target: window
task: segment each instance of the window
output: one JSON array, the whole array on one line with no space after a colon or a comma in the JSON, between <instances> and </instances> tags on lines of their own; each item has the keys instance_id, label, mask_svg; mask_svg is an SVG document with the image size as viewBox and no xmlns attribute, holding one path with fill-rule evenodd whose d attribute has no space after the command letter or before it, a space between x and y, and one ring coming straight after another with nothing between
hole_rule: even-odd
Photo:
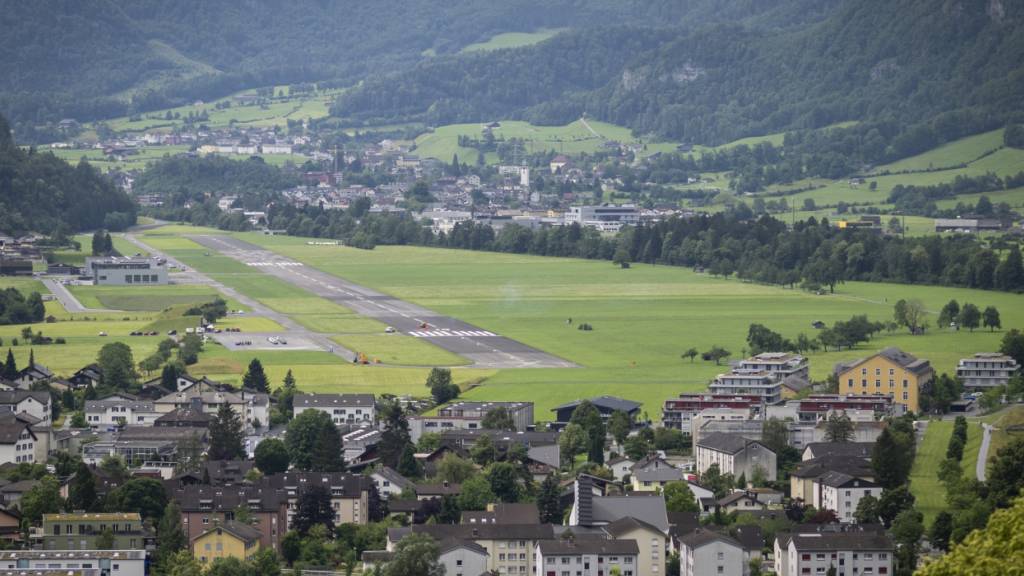
<instances>
[{"instance_id":1,"label":"window","mask_svg":"<svg viewBox=\"0 0 1024 576\"><path fill-rule=\"evenodd\" d=\"M717 565L717 573L720 574L724 574L724 566L719 565L718 567Z\"/></svg>"},{"instance_id":2,"label":"window","mask_svg":"<svg viewBox=\"0 0 1024 576\"><path fill-rule=\"evenodd\" d=\"M718 552L717 555L717 559L720 560L724 560L724 552Z\"/></svg>"}]
</instances>

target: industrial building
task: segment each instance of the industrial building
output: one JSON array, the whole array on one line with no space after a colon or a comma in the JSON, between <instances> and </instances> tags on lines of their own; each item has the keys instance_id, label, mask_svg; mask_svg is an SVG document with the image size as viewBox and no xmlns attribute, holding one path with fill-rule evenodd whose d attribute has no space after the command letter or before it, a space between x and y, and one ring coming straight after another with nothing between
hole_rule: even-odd
<instances>
[{"instance_id":1,"label":"industrial building","mask_svg":"<svg viewBox=\"0 0 1024 576\"><path fill-rule=\"evenodd\" d=\"M168 283L168 276L166 263L163 259L134 257L130 258L116 257L89 257L86 261L83 271L84 276L91 277L96 285L113 285L117 286L134 285L164 285Z\"/></svg>"}]
</instances>

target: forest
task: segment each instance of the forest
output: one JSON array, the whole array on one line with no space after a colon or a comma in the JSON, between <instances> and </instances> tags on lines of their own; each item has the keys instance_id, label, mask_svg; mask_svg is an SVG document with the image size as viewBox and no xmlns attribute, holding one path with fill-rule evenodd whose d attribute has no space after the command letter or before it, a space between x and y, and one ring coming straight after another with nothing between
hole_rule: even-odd
<instances>
[{"instance_id":1,"label":"forest","mask_svg":"<svg viewBox=\"0 0 1024 576\"><path fill-rule=\"evenodd\" d=\"M716 0L587 0L511 0L497 3L487 0L379 0L368 4L339 0L298 0L286 3L185 0L170 3L157 0L84 0L77 2L43 0L5 3L0 19L0 112L10 118L22 141L37 142L61 138L57 123L67 117L81 122L142 112L225 96L235 91L273 85L315 82L324 87L349 86L382 70L400 72L417 63L452 53L503 32L528 32L541 28L603 28L622 25L662 26L668 23L686 25L717 21L754 21L776 26L823 15L838 0L741 0L723 11Z\"/></svg>"},{"instance_id":2,"label":"forest","mask_svg":"<svg viewBox=\"0 0 1024 576\"><path fill-rule=\"evenodd\" d=\"M332 110L337 116L370 117L392 121L415 119L434 124L518 118L541 124L565 124L584 114L633 128L635 132L702 144L719 144L752 135L822 128L849 121L860 121L841 129L805 133L806 148L817 147L833 164L828 174L850 174L862 166L909 156L962 136L999 127L1022 118L1018 95L1024 86L1020 65L1024 60L1024 5L1003 2L1003 11L990 11L985 0L969 0L952 5L940 0L927 0L910 6L878 0L844 2L818 24L775 31L730 23L652 33L623 45L620 36L581 29L532 47L468 56L450 56L426 61L407 73L374 77L340 96ZM603 81L595 90L586 86Z\"/></svg>"},{"instance_id":3,"label":"forest","mask_svg":"<svg viewBox=\"0 0 1024 576\"><path fill-rule=\"evenodd\" d=\"M23 150L16 145L6 120L0 115L0 233L19 234L33 231L59 236L74 232L98 228L121 229L135 223L137 208L132 199L84 160L73 166L49 153L40 153L33 150Z\"/></svg>"}]
</instances>

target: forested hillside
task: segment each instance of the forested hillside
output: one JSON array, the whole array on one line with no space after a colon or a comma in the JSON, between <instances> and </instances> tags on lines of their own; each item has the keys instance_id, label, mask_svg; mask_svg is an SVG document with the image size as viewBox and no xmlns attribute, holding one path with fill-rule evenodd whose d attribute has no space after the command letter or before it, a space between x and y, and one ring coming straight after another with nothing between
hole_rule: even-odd
<instances>
[{"instance_id":1,"label":"forested hillside","mask_svg":"<svg viewBox=\"0 0 1024 576\"><path fill-rule=\"evenodd\" d=\"M870 121L870 127L854 132L854 153L871 161L918 152L964 134L994 128L1022 115L1018 97L1024 87L1024 0L925 0L909 4L882 0L847 0L820 23L782 30L727 24L700 28L688 27L643 39L659 43L655 49L626 45L627 54L620 54L620 36L582 31L532 47L473 56L454 56L423 63L410 73L375 78L339 97L334 113L395 120L416 118L435 124L494 119L499 110L490 102L501 101L507 117L521 117L537 123L562 124L584 114L650 133L696 143L715 144L750 135L826 126L844 120ZM581 70L593 73L589 80L605 82L595 90L563 81L562 75L576 76ZM864 152L870 144L882 150Z\"/></svg>"},{"instance_id":2,"label":"forested hillside","mask_svg":"<svg viewBox=\"0 0 1024 576\"><path fill-rule=\"evenodd\" d=\"M10 0L0 3L0 111L10 118L21 138L52 136L60 119L91 120L156 109L224 95L242 89L285 83L324 82L330 85L349 85L381 71L400 71L418 62L457 52L463 47L503 32L556 28L584 29L626 25L667 26L742 19L776 27L820 17L838 0L742 0L722 9L717 0L510 0L495 2L488 0L377 0L369 3L346 0L177 0L37 0L28 2Z\"/></svg>"},{"instance_id":3,"label":"forested hillside","mask_svg":"<svg viewBox=\"0 0 1024 576\"><path fill-rule=\"evenodd\" d=\"M0 115L0 232L17 234L33 231L51 234L60 231L67 233L101 227L120 229L135 222L136 207L128 196L90 166L83 162L74 167L50 154L22 150L15 144L7 121Z\"/></svg>"}]
</instances>

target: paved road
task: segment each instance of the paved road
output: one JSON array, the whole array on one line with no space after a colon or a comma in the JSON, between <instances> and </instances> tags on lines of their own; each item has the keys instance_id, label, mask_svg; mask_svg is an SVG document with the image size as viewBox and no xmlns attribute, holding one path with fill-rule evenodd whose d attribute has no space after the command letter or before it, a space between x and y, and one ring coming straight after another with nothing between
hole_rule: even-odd
<instances>
[{"instance_id":1,"label":"paved road","mask_svg":"<svg viewBox=\"0 0 1024 576\"><path fill-rule=\"evenodd\" d=\"M104 312L107 310L92 309L85 307L81 303L64 285L52 278L43 278L42 282L61 304L67 312L73 313L90 312Z\"/></svg>"},{"instance_id":2,"label":"paved road","mask_svg":"<svg viewBox=\"0 0 1024 576\"><path fill-rule=\"evenodd\" d=\"M355 354L335 342L327 335L314 332L293 320L290 316L274 311L261 303L187 266L168 255L144 243L132 234L124 234L125 239L155 256L165 258L168 263L186 271L182 273L176 273L175 276L187 276L189 283L195 283L209 285L223 294L248 307L254 315L266 317L278 323L285 329L285 333L275 333L279 336L283 336L290 342L312 342L322 349L350 361L354 360ZM242 349L236 344L246 334L242 333L223 333L216 338L231 349ZM289 349L285 346L279 346L272 349ZM255 337L250 336L246 339L254 340L255 346Z\"/></svg>"},{"instance_id":3,"label":"paved road","mask_svg":"<svg viewBox=\"0 0 1024 576\"><path fill-rule=\"evenodd\" d=\"M978 458L976 466L976 476L979 481L986 481L987 457L991 439L992 426L983 422L982 425L984 432L982 441L979 450Z\"/></svg>"},{"instance_id":4,"label":"paved road","mask_svg":"<svg viewBox=\"0 0 1024 576\"><path fill-rule=\"evenodd\" d=\"M211 235L189 235L190 239L202 245L314 294L344 306L359 314L376 319L405 334L424 339L437 346L466 358L479 368L548 368L575 367L573 363L454 318L444 316L422 307L370 289L304 265L299 262L253 244L232 237Z\"/></svg>"}]
</instances>

